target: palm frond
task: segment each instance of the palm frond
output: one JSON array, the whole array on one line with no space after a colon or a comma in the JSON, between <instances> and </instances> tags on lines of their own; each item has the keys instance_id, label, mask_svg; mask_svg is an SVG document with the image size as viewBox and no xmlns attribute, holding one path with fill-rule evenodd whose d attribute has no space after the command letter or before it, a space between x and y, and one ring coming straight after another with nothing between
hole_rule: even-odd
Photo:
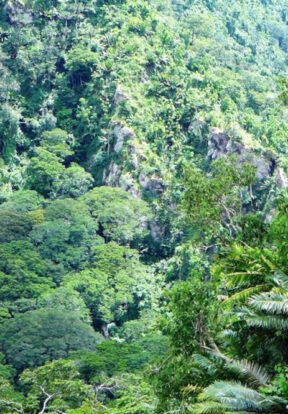
<instances>
[{"instance_id":1,"label":"palm frond","mask_svg":"<svg viewBox=\"0 0 288 414\"><path fill-rule=\"evenodd\" d=\"M274 273L271 275L270 279L273 283L273 284L286 290L288 290L288 275L278 269L276 269Z\"/></svg>"},{"instance_id":2,"label":"palm frond","mask_svg":"<svg viewBox=\"0 0 288 414\"><path fill-rule=\"evenodd\" d=\"M269 381L269 376L265 369L256 363L246 360L236 361L238 360L233 360L229 365L228 363L228 368L232 369L234 373L238 374L245 377L249 383L250 387L257 387L262 385L266 385Z\"/></svg>"},{"instance_id":3,"label":"palm frond","mask_svg":"<svg viewBox=\"0 0 288 414\"><path fill-rule=\"evenodd\" d=\"M248 326L262 329L273 330L288 330L288 319L285 318L277 315L272 316L268 315L260 315L254 314L256 315L251 315L245 319Z\"/></svg>"},{"instance_id":4,"label":"palm frond","mask_svg":"<svg viewBox=\"0 0 288 414\"><path fill-rule=\"evenodd\" d=\"M259 392L255 390L245 386L238 382L221 381L217 381L208 387L207 387L202 395L201 399L206 400L215 399L219 401L223 401L232 399L239 396L239 397L247 399L253 401L254 403L258 403L263 400L263 395L259 393Z\"/></svg>"},{"instance_id":5,"label":"palm frond","mask_svg":"<svg viewBox=\"0 0 288 414\"><path fill-rule=\"evenodd\" d=\"M229 410L229 407L224 407L222 403L211 401L205 401L207 402L196 403L198 404L193 404L190 411L194 414L222 414L227 413L227 410Z\"/></svg>"},{"instance_id":6,"label":"palm frond","mask_svg":"<svg viewBox=\"0 0 288 414\"><path fill-rule=\"evenodd\" d=\"M269 380L269 376L265 369L258 364L247 360L236 360L231 358L223 353L218 349L211 349L210 352L213 356L225 362L225 365L228 370L240 379L246 379L246 382L252 387L257 387L262 386L267 384ZM211 360L200 355L197 358L200 363L204 364L203 366L209 373L209 363L214 366ZM216 368L213 369L216 371Z\"/></svg>"},{"instance_id":7,"label":"palm frond","mask_svg":"<svg viewBox=\"0 0 288 414\"><path fill-rule=\"evenodd\" d=\"M222 404L224 412L262 412L273 411L275 407L274 401L271 399L266 399L265 395L253 389L247 387L238 382L218 381L205 389L201 397L202 402L213 402ZM202 413L205 413L205 406L202 406Z\"/></svg>"},{"instance_id":8,"label":"palm frond","mask_svg":"<svg viewBox=\"0 0 288 414\"><path fill-rule=\"evenodd\" d=\"M262 261L267 265L265 266L269 266L267 267L272 271L276 269L277 269L277 267L275 263L271 262L271 260L267 258L263 253L261 256Z\"/></svg>"},{"instance_id":9,"label":"palm frond","mask_svg":"<svg viewBox=\"0 0 288 414\"><path fill-rule=\"evenodd\" d=\"M251 297L248 303L255 309L259 311L263 311L272 314L277 314L279 315L288 314L288 293L284 294L277 293L273 292L266 293L262 293L255 295Z\"/></svg>"},{"instance_id":10,"label":"palm frond","mask_svg":"<svg viewBox=\"0 0 288 414\"><path fill-rule=\"evenodd\" d=\"M211 359L203 355L199 354L194 354L193 356L193 360L194 360L198 367L205 371L210 375L215 375L217 372L217 368Z\"/></svg>"},{"instance_id":11,"label":"palm frond","mask_svg":"<svg viewBox=\"0 0 288 414\"><path fill-rule=\"evenodd\" d=\"M232 295L222 303L225 305L229 305L228 306L245 302L248 298L255 294L264 290L268 287L266 284L262 284L255 286L244 289Z\"/></svg>"},{"instance_id":12,"label":"palm frond","mask_svg":"<svg viewBox=\"0 0 288 414\"><path fill-rule=\"evenodd\" d=\"M238 272L230 273L226 275L229 279L226 283L227 288L231 288L237 286L242 285L249 282L255 282L255 276L263 276L262 272L251 271L249 272Z\"/></svg>"}]
</instances>

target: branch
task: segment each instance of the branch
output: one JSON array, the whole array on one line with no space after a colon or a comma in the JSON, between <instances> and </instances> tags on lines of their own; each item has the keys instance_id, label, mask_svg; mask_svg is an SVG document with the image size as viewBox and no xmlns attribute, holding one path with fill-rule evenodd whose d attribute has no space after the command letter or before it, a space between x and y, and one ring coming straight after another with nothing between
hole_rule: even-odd
<instances>
[{"instance_id":1,"label":"branch","mask_svg":"<svg viewBox=\"0 0 288 414\"><path fill-rule=\"evenodd\" d=\"M46 392L43 387L40 387L41 390L43 394L47 397L44 401L42 409L39 413L39 414L43 414L46 410L48 402L53 398L55 394L51 394L51 395Z\"/></svg>"},{"instance_id":2,"label":"branch","mask_svg":"<svg viewBox=\"0 0 288 414\"><path fill-rule=\"evenodd\" d=\"M97 401L98 399L98 393L102 391L105 392L110 393L110 395L113 399L116 398L114 391L120 388L121 388L121 386L117 384L117 383L111 386L107 385L104 383L94 387L94 392L95 390Z\"/></svg>"},{"instance_id":3,"label":"branch","mask_svg":"<svg viewBox=\"0 0 288 414\"><path fill-rule=\"evenodd\" d=\"M152 369L152 373L154 374L158 374L160 371L161 373L161 371L163 367L169 360L170 358L171 360L172 355L168 355L162 362L160 365L161 366L155 367L156 368Z\"/></svg>"},{"instance_id":4,"label":"branch","mask_svg":"<svg viewBox=\"0 0 288 414\"><path fill-rule=\"evenodd\" d=\"M227 362L233 362L233 360L234 359L230 358L221 352L221 351L215 342L213 338L209 337L208 340L210 344L210 346L205 345L207 344L202 345L202 348L211 353L215 355L220 357Z\"/></svg>"},{"instance_id":5,"label":"branch","mask_svg":"<svg viewBox=\"0 0 288 414\"><path fill-rule=\"evenodd\" d=\"M24 410L22 405L18 403L11 401L1 399L0 401L0 405L1 404L9 406L14 406L13 409L17 412L21 414L24 414ZM20 408L16 408L15 405L18 405L19 407Z\"/></svg>"}]
</instances>

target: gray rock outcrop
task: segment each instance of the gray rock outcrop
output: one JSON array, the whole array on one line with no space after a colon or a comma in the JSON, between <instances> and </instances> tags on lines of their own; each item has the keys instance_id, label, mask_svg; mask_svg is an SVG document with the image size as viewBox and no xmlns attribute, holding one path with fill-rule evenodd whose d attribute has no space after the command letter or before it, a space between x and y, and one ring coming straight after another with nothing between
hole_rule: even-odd
<instances>
[{"instance_id":1,"label":"gray rock outcrop","mask_svg":"<svg viewBox=\"0 0 288 414\"><path fill-rule=\"evenodd\" d=\"M208 144L208 157L211 161L219 159L222 155L231 155L235 154L239 163L248 162L255 166L257 178L260 180L266 179L270 177L274 174L276 167L276 160L272 157L266 157L262 154L256 154L252 147L247 146L242 142L237 141L232 139L227 133L223 131L218 128L214 128L211 133L211 135Z\"/></svg>"},{"instance_id":2,"label":"gray rock outcrop","mask_svg":"<svg viewBox=\"0 0 288 414\"><path fill-rule=\"evenodd\" d=\"M143 172L142 171L139 175L139 182L142 188L145 190L153 192L155 194L161 194L164 192L165 188L165 184L163 178L159 176L154 175L150 177L148 176Z\"/></svg>"},{"instance_id":3,"label":"gray rock outcrop","mask_svg":"<svg viewBox=\"0 0 288 414\"><path fill-rule=\"evenodd\" d=\"M33 21L33 13L31 9L26 6L21 2L17 0L12 0L8 1L4 8L7 14L11 24L20 24L24 25L31 24Z\"/></svg>"},{"instance_id":4,"label":"gray rock outcrop","mask_svg":"<svg viewBox=\"0 0 288 414\"><path fill-rule=\"evenodd\" d=\"M135 137L135 134L133 130L125 125L122 121L118 121L113 124L113 135L116 139L116 141L113 150L117 153L119 153L123 148L125 140L129 140Z\"/></svg>"}]
</instances>

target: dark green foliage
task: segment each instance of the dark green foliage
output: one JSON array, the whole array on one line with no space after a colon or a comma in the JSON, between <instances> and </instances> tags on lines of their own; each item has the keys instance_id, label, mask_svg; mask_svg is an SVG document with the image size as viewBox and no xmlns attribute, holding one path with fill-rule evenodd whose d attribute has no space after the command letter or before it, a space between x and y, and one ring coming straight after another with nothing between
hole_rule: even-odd
<instances>
[{"instance_id":1,"label":"dark green foliage","mask_svg":"<svg viewBox=\"0 0 288 414\"><path fill-rule=\"evenodd\" d=\"M78 314L80 320L87 323L91 323L90 313L79 293L74 290L64 287L59 287L59 288L48 291L43 294L38 298L37 303L37 308L54 309L60 311L76 313Z\"/></svg>"},{"instance_id":2,"label":"dark green foliage","mask_svg":"<svg viewBox=\"0 0 288 414\"><path fill-rule=\"evenodd\" d=\"M165 412L177 407L182 406L182 403L193 402L197 394L197 388L198 384L208 384L214 374L211 361L207 360L207 364L211 366L210 373L198 364L195 355L204 351L206 347L210 347L212 341L215 334L219 328L217 318L218 310L219 306L216 297L212 284L200 280L196 278L176 284L167 294L168 303L166 307L166 314L162 321L162 327L164 331L168 336L170 341L170 352L166 357L156 372L154 380L156 381L155 387L159 398L159 409Z\"/></svg>"},{"instance_id":3,"label":"dark green foliage","mask_svg":"<svg viewBox=\"0 0 288 414\"><path fill-rule=\"evenodd\" d=\"M152 217L148 207L144 201L136 199L128 193L119 188L104 187L100 187L92 190L83 197L83 201L87 204L92 215L100 225L102 236L108 241L115 241L121 244L126 244L130 242L136 241L144 237L147 232L148 221Z\"/></svg>"},{"instance_id":4,"label":"dark green foliage","mask_svg":"<svg viewBox=\"0 0 288 414\"><path fill-rule=\"evenodd\" d=\"M212 414L260 412L281 414L287 411L287 288L287 169L288 143L287 92L288 8L285 1L267 0L0 0L0 325L0 411L4 414L154 414Z\"/></svg>"},{"instance_id":5,"label":"dark green foliage","mask_svg":"<svg viewBox=\"0 0 288 414\"><path fill-rule=\"evenodd\" d=\"M32 228L32 220L27 214L9 210L1 209L0 212L0 224L1 230L0 239L0 243L8 242L16 240L26 239L29 233Z\"/></svg>"},{"instance_id":6,"label":"dark green foliage","mask_svg":"<svg viewBox=\"0 0 288 414\"><path fill-rule=\"evenodd\" d=\"M33 370L26 369L21 375L20 380L25 389L27 397L27 401L26 405L28 410L39 410L44 397L43 390L50 395L55 395L55 397L50 401L49 408L56 411L61 410L66 410L79 407L85 402L90 401L92 402L93 396L92 386L86 384L81 380L79 371L76 363L70 360L59 359L52 362L47 362L40 367Z\"/></svg>"},{"instance_id":7,"label":"dark green foliage","mask_svg":"<svg viewBox=\"0 0 288 414\"><path fill-rule=\"evenodd\" d=\"M65 170L64 166L59 162L58 157L54 154L43 148L39 148L36 153L34 157L31 158L31 163L27 169L28 181L27 179L28 184L31 189L36 191L45 196L49 196L53 195L53 186L55 182Z\"/></svg>"},{"instance_id":8,"label":"dark green foliage","mask_svg":"<svg viewBox=\"0 0 288 414\"><path fill-rule=\"evenodd\" d=\"M99 336L95 334L90 326L80 321L79 316L76 314L55 310L42 310L28 312L22 315L18 315L4 324L1 331L0 344L2 350L4 351L7 362L12 364L19 372L28 367L31 368L42 365L47 361L67 357L70 351L74 351L80 349L93 349L95 345L99 340Z\"/></svg>"},{"instance_id":9,"label":"dark green foliage","mask_svg":"<svg viewBox=\"0 0 288 414\"><path fill-rule=\"evenodd\" d=\"M163 355L165 350L165 338L158 334L150 335L139 341L129 344L124 342L106 341L96 346L96 352L91 353L91 352L82 353L79 356L80 362L80 374L89 382L100 382L105 375L111 377L126 372L134 372L157 359Z\"/></svg>"},{"instance_id":10,"label":"dark green foliage","mask_svg":"<svg viewBox=\"0 0 288 414\"><path fill-rule=\"evenodd\" d=\"M241 199L241 189L250 185L255 181L255 170L251 164L237 164L236 158L233 157L230 159L221 158L213 164L212 172L206 176L195 168L191 171L186 171L185 182L186 190L183 201L183 207L187 210L189 219L195 222L203 231L208 232L212 230L215 235L215 226L220 227L225 224L231 232L237 230L236 226L233 222L234 217L239 214L243 203Z\"/></svg>"},{"instance_id":11,"label":"dark green foliage","mask_svg":"<svg viewBox=\"0 0 288 414\"><path fill-rule=\"evenodd\" d=\"M47 266L33 245L27 241L16 241L9 243L4 243L0 245L0 301L9 301L22 298L35 298L43 292L54 285L47 272Z\"/></svg>"},{"instance_id":12,"label":"dark green foliage","mask_svg":"<svg viewBox=\"0 0 288 414\"><path fill-rule=\"evenodd\" d=\"M7 200L1 204L1 210L10 210L20 212L24 212L31 211L42 208L44 204L44 198L39 194L35 191L29 190L20 190L14 192L9 196Z\"/></svg>"},{"instance_id":13,"label":"dark green foliage","mask_svg":"<svg viewBox=\"0 0 288 414\"><path fill-rule=\"evenodd\" d=\"M278 210L271 224L266 223L264 232L258 234L258 243L255 232L252 237L246 230L238 233L239 244L226 240L218 256L214 258L214 266L210 268L214 277L214 285L218 291L218 297L214 296L214 309L211 301L205 302L213 290L207 281L199 281L198 291L190 281L175 286L172 290L172 300L167 307L166 329L171 340L170 353L167 361L156 377L156 385L160 398L158 412L168 412L178 406L185 412L187 406L197 413L254 412L285 412L287 405L287 395L283 386L283 373L280 377L275 370L275 365L280 363L282 367L287 367L287 297L288 279L283 266L287 252L285 241L286 205L287 197L283 194L278 203ZM251 240L256 246L252 248L244 242ZM200 293L200 304L194 296ZM269 374L276 377L273 383L270 379ZM246 234L247 240L240 238ZM280 368L280 372L285 372L285 368Z\"/></svg>"},{"instance_id":14,"label":"dark green foliage","mask_svg":"<svg viewBox=\"0 0 288 414\"><path fill-rule=\"evenodd\" d=\"M43 258L51 260L56 265L60 264L67 270L73 269L78 270L82 268L90 262L91 258L91 248L103 241L97 234L98 225L92 218L86 206L81 202L71 199L61 199L53 202L44 212L44 217L46 221L35 226L30 234L30 238L38 248Z\"/></svg>"},{"instance_id":15,"label":"dark green foliage","mask_svg":"<svg viewBox=\"0 0 288 414\"><path fill-rule=\"evenodd\" d=\"M150 269L139 261L139 257L136 251L116 244L115 242L94 246L92 259L93 267L80 273L72 274L66 277L65 284L79 292L81 296L84 300L92 315L95 326L102 328L105 335L109 334L107 330L107 324L112 322L121 323L128 317L135 317L140 309L146 308L151 306L156 296L154 276Z\"/></svg>"},{"instance_id":16,"label":"dark green foliage","mask_svg":"<svg viewBox=\"0 0 288 414\"><path fill-rule=\"evenodd\" d=\"M288 80L286 78L282 77L279 79L280 93L280 98L284 105L288 105Z\"/></svg>"}]
</instances>

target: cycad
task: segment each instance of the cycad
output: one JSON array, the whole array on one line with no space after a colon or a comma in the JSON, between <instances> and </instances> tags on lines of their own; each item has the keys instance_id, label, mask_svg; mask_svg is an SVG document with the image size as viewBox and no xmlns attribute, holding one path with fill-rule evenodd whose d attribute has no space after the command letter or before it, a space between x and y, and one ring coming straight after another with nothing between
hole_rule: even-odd
<instances>
[{"instance_id":1,"label":"cycad","mask_svg":"<svg viewBox=\"0 0 288 414\"><path fill-rule=\"evenodd\" d=\"M257 311L267 312L268 314L283 315L288 315L288 293L280 293L271 291L273 292L267 292L261 293L257 295L253 295L248 302L251 307Z\"/></svg>"},{"instance_id":2,"label":"cycad","mask_svg":"<svg viewBox=\"0 0 288 414\"><path fill-rule=\"evenodd\" d=\"M251 286L245 287L233 294L224 302L226 306L230 307L234 305L248 303L248 306L258 311L268 312L270 314L284 314L288 315L288 276L279 269L274 269L272 274L267 274L265 280L255 286ZM257 326L257 321L254 325L252 320L250 326ZM281 322L278 326L282 329ZM274 324L277 324L276 320Z\"/></svg>"},{"instance_id":3,"label":"cycad","mask_svg":"<svg viewBox=\"0 0 288 414\"><path fill-rule=\"evenodd\" d=\"M245 319L248 326L262 329L271 330L280 330L287 331L288 329L288 319L282 317L278 315L277 316L273 315L272 316L268 315L260 315L256 313L255 314L251 314L249 318Z\"/></svg>"},{"instance_id":4,"label":"cycad","mask_svg":"<svg viewBox=\"0 0 288 414\"><path fill-rule=\"evenodd\" d=\"M236 259L239 261L238 266L240 267L239 271L222 274L222 278L224 279L224 286L230 293L229 298L224 303L229 306L232 306L236 304L247 303L247 300L257 293L266 292L273 288L277 288L284 293L288 291L288 277L277 265L271 261L271 251L265 250L254 249L247 246L246 248L242 247L236 255ZM246 260L245 267L243 271L243 264ZM241 258L243 259L241 264Z\"/></svg>"},{"instance_id":5,"label":"cycad","mask_svg":"<svg viewBox=\"0 0 288 414\"><path fill-rule=\"evenodd\" d=\"M268 414L276 413L280 414L285 412L285 402L277 397L273 398L267 396L258 391L248 387L238 382L218 381L206 388L200 397L200 402L191 407L190 412L194 414L204 414L243 413L270 413Z\"/></svg>"},{"instance_id":6,"label":"cycad","mask_svg":"<svg viewBox=\"0 0 288 414\"><path fill-rule=\"evenodd\" d=\"M214 342L211 347L205 347L205 350L210 357L202 355L196 354L192 357L197 365L211 375L217 375L219 367L224 372L232 378L242 380L251 386L254 387L266 385L269 381L269 376L265 369L258 364L254 362L246 360L240 360L234 359L224 354Z\"/></svg>"},{"instance_id":7,"label":"cycad","mask_svg":"<svg viewBox=\"0 0 288 414\"><path fill-rule=\"evenodd\" d=\"M233 359L228 366L227 366L229 370L235 374L236 376L244 378L248 384L252 387L262 386L267 384L269 380L269 376L263 367L262 367L256 363L246 360L242 360L238 361Z\"/></svg>"},{"instance_id":8,"label":"cycad","mask_svg":"<svg viewBox=\"0 0 288 414\"><path fill-rule=\"evenodd\" d=\"M248 305L234 312L240 318L245 321L248 326L268 330L281 330L288 331L288 293L281 293L281 290L274 289L270 292L265 292L254 295L248 300Z\"/></svg>"}]
</instances>

